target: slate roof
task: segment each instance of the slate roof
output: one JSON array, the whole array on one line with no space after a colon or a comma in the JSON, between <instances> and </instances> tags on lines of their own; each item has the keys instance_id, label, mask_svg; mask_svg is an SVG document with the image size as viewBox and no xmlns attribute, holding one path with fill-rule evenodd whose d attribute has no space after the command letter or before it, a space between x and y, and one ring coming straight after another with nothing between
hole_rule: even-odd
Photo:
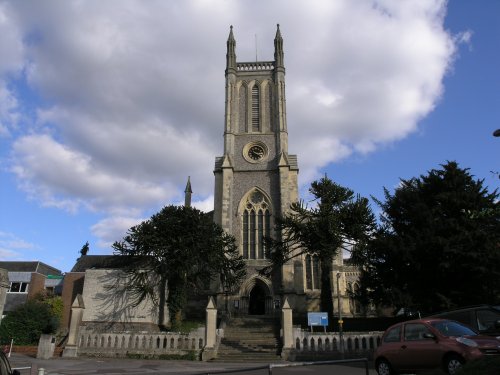
<instances>
[{"instance_id":1,"label":"slate roof","mask_svg":"<svg viewBox=\"0 0 500 375\"><path fill-rule=\"evenodd\" d=\"M62 273L60 270L39 261L0 261L0 268L6 269L9 272L34 272L39 273L45 275L61 275Z\"/></svg>"},{"instance_id":2,"label":"slate roof","mask_svg":"<svg viewBox=\"0 0 500 375\"><path fill-rule=\"evenodd\" d=\"M77 259L76 263L71 270L71 272L84 272L88 269L114 269L123 268L126 263L126 257L118 255L86 255Z\"/></svg>"}]
</instances>

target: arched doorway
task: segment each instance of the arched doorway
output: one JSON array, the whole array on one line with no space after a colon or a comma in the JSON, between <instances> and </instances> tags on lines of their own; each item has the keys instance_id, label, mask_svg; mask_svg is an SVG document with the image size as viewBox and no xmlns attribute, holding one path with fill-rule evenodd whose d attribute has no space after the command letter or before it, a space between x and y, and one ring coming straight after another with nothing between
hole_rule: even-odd
<instances>
[{"instance_id":1,"label":"arched doorway","mask_svg":"<svg viewBox=\"0 0 500 375\"><path fill-rule=\"evenodd\" d=\"M266 311L266 292L262 286L258 284L256 284L251 291L249 297L249 306L248 313L251 315L264 315Z\"/></svg>"}]
</instances>

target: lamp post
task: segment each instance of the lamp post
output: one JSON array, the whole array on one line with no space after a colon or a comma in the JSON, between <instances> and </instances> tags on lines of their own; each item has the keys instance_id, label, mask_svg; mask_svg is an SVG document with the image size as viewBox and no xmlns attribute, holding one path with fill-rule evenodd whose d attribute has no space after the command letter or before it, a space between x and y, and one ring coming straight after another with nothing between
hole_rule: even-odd
<instances>
[{"instance_id":1,"label":"lamp post","mask_svg":"<svg viewBox=\"0 0 500 375\"><path fill-rule=\"evenodd\" d=\"M340 280L341 274L339 271L336 276L337 276L337 297L338 305L339 321L338 319L339 327L339 340L341 357L343 360L344 356L344 352L343 331L342 309L342 307L340 289Z\"/></svg>"}]
</instances>

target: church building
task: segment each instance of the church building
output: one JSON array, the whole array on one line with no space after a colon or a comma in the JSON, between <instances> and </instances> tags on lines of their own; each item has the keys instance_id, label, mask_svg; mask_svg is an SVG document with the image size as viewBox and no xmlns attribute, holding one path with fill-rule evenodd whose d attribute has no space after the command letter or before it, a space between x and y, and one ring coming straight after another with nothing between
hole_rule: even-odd
<instances>
[{"instance_id":1,"label":"church building","mask_svg":"<svg viewBox=\"0 0 500 375\"><path fill-rule=\"evenodd\" d=\"M298 201L298 157L288 151L288 134L286 113L285 74L283 39L278 25L274 41L274 61L236 62L236 43L231 26L227 44L225 83L224 147L222 156L215 159L214 221L235 237L247 266L247 277L238 291L228 291L220 287L217 302L217 306L228 306L233 314L270 314L280 309L285 297L296 312L318 311L320 292L320 268L317 259L309 256L291 260L269 278L257 272L270 263L266 258L264 238L268 236L279 236L274 231L275 219L286 214L292 203ZM340 276L344 314L353 315L346 289L350 285L353 289L358 272L349 266L349 273L342 272ZM345 270L341 253L334 261L332 279L336 281L336 274ZM336 293L335 285L332 290Z\"/></svg>"}]
</instances>

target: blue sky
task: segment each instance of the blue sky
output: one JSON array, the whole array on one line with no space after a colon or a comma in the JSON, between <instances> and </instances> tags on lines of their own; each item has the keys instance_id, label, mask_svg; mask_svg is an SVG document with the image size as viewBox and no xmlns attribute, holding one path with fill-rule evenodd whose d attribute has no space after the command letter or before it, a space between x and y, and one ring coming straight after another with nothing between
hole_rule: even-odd
<instances>
[{"instance_id":1,"label":"blue sky","mask_svg":"<svg viewBox=\"0 0 500 375\"><path fill-rule=\"evenodd\" d=\"M363 195L381 197L384 186L392 190L401 179L421 175L449 160L455 160L492 189L500 187L500 179L489 171L500 171L500 139L491 135L500 125L500 23L500 2L493 0L456 0L448 3L436 0L324 1L301 2L297 1L108 1L0 2L0 232L0 260L39 260L69 272L85 241L90 243L90 254L110 254L112 241L121 239L127 229L168 204L182 202L187 175L191 176L196 206L209 211L213 204L213 162L222 152L225 46L230 24L234 25L237 61L258 59L271 60L276 23L280 23L284 40L290 153L299 155L301 189L304 195L310 182L323 174Z\"/></svg>"}]
</instances>

